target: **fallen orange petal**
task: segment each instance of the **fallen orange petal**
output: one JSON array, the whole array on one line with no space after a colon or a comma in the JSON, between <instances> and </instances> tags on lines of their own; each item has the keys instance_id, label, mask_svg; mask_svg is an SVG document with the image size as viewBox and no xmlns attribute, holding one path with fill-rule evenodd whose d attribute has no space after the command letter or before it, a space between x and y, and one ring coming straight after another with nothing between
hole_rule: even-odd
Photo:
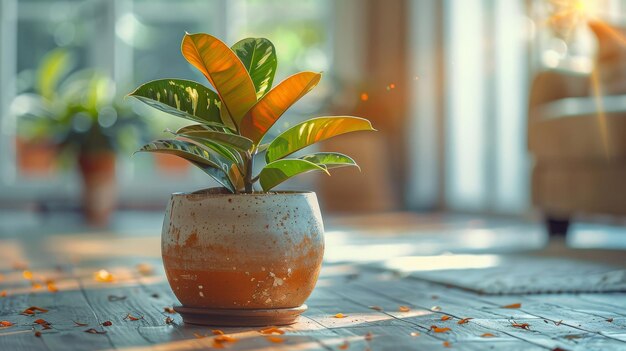
<instances>
[{"instance_id":1,"label":"fallen orange petal","mask_svg":"<svg viewBox=\"0 0 626 351\"><path fill-rule=\"evenodd\" d=\"M197 338L199 339L207 337L205 336L207 335L202 335L194 332L193 335Z\"/></svg>"},{"instance_id":2,"label":"fallen orange petal","mask_svg":"<svg viewBox=\"0 0 626 351\"><path fill-rule=\"evenodd\" d=\"M24 279L31 280L33 279L33 274L32 272L28 270L24 270L22 274Z\"/></svg>"},{"instance_id":3,"label":"fallen orange petal","mask_svg":"<svg viewBox=\"0 0 626 351\"><path fill-rule=\"evenodd\" d=\"M529 330L530 325L527 323L520 323L522 324L515 322L511 323L511 325L516 328L520 328L522 329Z\"/></svg>"},{"instance_id":4,"label":"fallen orange petal","mask_svg":"<svg viewBox=\"0 0 626 351\"><path fill-rule=\"evenodd\" d=\"M113 282L114 280L114 276L109 272L106 270L102 269L94 273L94 278L96 281L103 282Z\"/></svg>"},{"instance_id":5,"label":"fallen orange petal","mask_svg":"<svg viewBox=\"0 0 626 351\"><path fill-rule=\"evenodd\" d=\"M40 325L46 324L50 324L48 322L43 319L38 319L33 322Z\"/></svg>"},{"instance_id":6,"label":"fallen orange petal","mask_svg":"<svg viewBox=\"0 0 626 351\"><path fill-rule=\"evenodd\" d=\"M443 344L443 346L448 348L451 347L451 343L448 341L444 341Z\"/></svg>"},{"instance_id":7,"label":"fallen orange petal","mask_svg":"<svg viewBox=\"0 0 626 351\"><path fill-rule=\"evenodd\" d=\"M9 327L14 325L13 323L9 321L3 320L4 321L0 321L0 327Z\"/></svg>"},{"instance_id":8,"label":"fallen orange petal","mask_svg":"<svg viewBox=\"0 0 626 351\"><path fill-rule=\"evenodd\" d=\"M177 312L171 307L164 307L164 312L171 313L169 314L174 314Z\"/></svg>"},{"instance_id":9,"label":"fallen orange petal","mask_svg":"<svg viewBox=\"0 0 626 351\"><path fill-rule=\"evenodd\" d=\"M54 282L48 282L47 285L47 287L49 291L54 293L58 292L58 288L56 286Z\"/></svg>"},{"instance_id":10,"label":"fallen orange petal","mask_svg":"<svg viewBox=\"0 0 626 351\"><path fill-rule=\"evenodd\" d=\"M218 329L214 329L213 331L212 329L212 333L215 335L224 335L224 332L223 331Z\"/></svg>"},{"instance_id":11,"label":"fallen orange petal","mask_svg":"<svg viewBox=\"0 0 626 351\"><path fill-rule=\"evenodd\" d=\"M84 326L88 326L88 324L87 323L83 323L75 321L73 321L77 327L78 326L82 327Z\"/></svg>"},{"instance_id":12,"label":"fallen orange petal","mask_svg":"<svg viewBox=\"0 0 626 351\"><path fill-rule=\"evenodd\" d=\"M170 324L174 323L174 320L172 318L168 317L166 317L165 322L166 324Z\"/></svg>"},{"instance_id":13,"label":"fallen orange petal","mask_svg":"<svg viewBox=\"0 0 626 351\"><path fill-rule=\"evenodd\" d=\"M514 309L521 308L521 303L513 303L515 304L511 304L503 306L501 307L503 308Z\"/></svg>"},{"instance_id":14,"label":"fallen orange petal","mask_svg":"<svg viewBox=\"0 0 626 351\"><path fill-rule=\"evenodd\" d=\"M154 273L154 269L153 266L147 263L141 263L136 266L137 270L141 275L148 276L153 274Z\"/></svg>"},{"instance_id":15,"label":"fallen orange petal","mask_svg":"<svg viewBox=\"0 0 626 351\"><path fill-rule=\"evenodd\" d=\"M268 327L268 328L260 330L259 332L263 334L279 334L281 335L285 333L286 332L276 327Z\"/></svg>"},{"instance_id":16,"label":"fallen orange petal","mask_svg":"<svg viewBox=\"0 0 626 351\"><path fill-rule=\"evenodd\" d=\"M442 333L450 331L451 329L447 327L443 327L443 328L432 325L430 329L436 333Z\"/></svg>"},{"instance_id":17,"label":"fallen orange petal","mask_svg":"<svg viewBox=\"0 0 626 351\"><path fill-rule=\"evenodd\" d=\"M224 342L234 342L238 341L237 339L231 336L227 335L218 335L214 337L214 340L221 343Z\"/></svg>"},{"instance_id":18,"label":"fallen orange petal","mask_svg":"<svg viewBox=\"0 0 626 351\"><path fill-rule=\"evenodd\" d=\"M399 311L402 312L409 312L410 310L411 309L407 306L399 306Z\"/></svg>"},{"instance_id":19,"label":"fallen orange petal","mask_svg":"<svg viewBox=\"0 0 626 351\"><path fill-rule=\"evenodd\" d=\"M124 319L125 320L127 319L131 321L135 321L145 318L142 316L140 317L136 317L132 316L129 312Z\"/></svg>"},{"instance_id":20,"label":"fallen orange petal","mask_svg":"<svg viewBox=\"0 0 626 351\"><path fill-rule=\"evenodd\" d=\"M347 341L345 341L340 345L337 347L341 350L347 350L349 347L349 342Z\"/></svg>"},{"instance_id":21,"label":"fallen orange petal","mask_svg":"<svg viewBox=\"0 0 626 351\"><path fill-rule=\"evenodd\" d=\"M46 309L35 306L31 306L20 313L27 315L33 315L37 313L35 312L45 313L49 311Z\"/></svg>"},{"instance_id":22,"label":"fallen orange petal","mask_svg":"<svg viewBox=\"0 0 626 351\"><path fill-rule=\"evenodd\" d=\"M1 292L0 290L0 297L6 297L7 295L7 294L6 290L2 290Z\"/></svg>"},{"instance_id":23,"label":"fallen orange petal","mask_svg":"<svg viewBox=\"0 0 626 351\"><path fill-rule=\"evenodd\" d=\"M373 338L373 334L370 332L369 332L365 334L364 339L367 341L371 341Z\"/></svg>"},{"instance_id":24,"label":"fallen orange petal","mask_svg":"<svg viewBox=\"0 0 626 351\"><path fill-rule=\"evenodd\" d=\"M112 322L110 321L106 321L101 324L104 326L111 326L112 324Z\"/></svg>"},{"instance_id":25,"label":"fallen orange petal","mask_svg":"<svg viewBox=\"0 0 626 351\"><path fill-rule=\"evenodd\" d=\"M469 322L469 320L474 319L472 318L464 318L460 320L456 323L459 324L465 324Z\"/></svg>"},{"instance_id":26,"label":"fallen orange petal","mask_svg":"<svg viewBox=\"0 0 626 351\"><path fill-rule=\"evenodd\" d=\"M610 318L606 319L607 322L612 323L614 319L615 318Z\"/></svg>"},{"instance_id":27,"label":"fallen orange petal","mask_svg":"<svg viewBox=\"0 0 626 351\"><path fill-rule=\"evenodd\" d=\"M266 339L271 342L274 343L282 343L286 340L285 339L280 337L274 336L267 336Z\"/></svg>"},{"instance_id":28,"label":"fallen orange petal","mask_svg":"<svg viewBox=\"0 0 626 351\"><path fill-rule=\"evenodd\" d=\"M336 318L344 318L347 316L342 313L338 313L333 316Z\"/></svg>"},{"instance_id":29,"label":"fallen orange petal","mask_svg":"<svg viewBox=\"0 0 626 351\"><path fill-rule=\"evenodd\" d=\"M447 315L445 315L441 317L442 322L443 321L446 321L450 319L451 317Z\"/></svg>"},{"instance_id":30,"label":"fallen orange petal","mask_svg":"<svg viewBox=\"0 0 626 351\"><path fill-rule=\"evenodd\" d=\"M367 101L369 98L368 94L367 93L363 93L360 95L360 99L363 101Z\"/></svg>"},{"instance_id":31,"label":"fallen orange petal","mask_svg":"<svg viewBox=\"0 0 626 351\"><path fill-rule=\"evenodd\" d=\"M383 308L379 306L373 305L375 306L368 306L368 308L378 311L383 311Z\"/></svg>"},{"instance_id":32,"label":"fallen orange petal","mask_svg":"<svg viewBox=\"0 0 626 351\"><path fill-rule=\"evenodd\" d=\"M481 335L481 337L486 338L492 337L496 337L497 336L491 333L485 333Z\"/></svg>"}]
</instances>

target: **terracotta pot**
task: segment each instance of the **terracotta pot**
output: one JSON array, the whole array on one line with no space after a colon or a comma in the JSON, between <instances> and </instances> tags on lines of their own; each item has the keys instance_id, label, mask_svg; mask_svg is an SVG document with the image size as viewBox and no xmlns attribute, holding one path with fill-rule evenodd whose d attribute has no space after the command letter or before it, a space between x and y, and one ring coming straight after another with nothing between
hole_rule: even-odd
<instances>
[{"instance_id":1,"label":"terracotta pot","mask_svg":"<svg viewBox=\"0 0 626 351\"><path fill-rule=\"evenodd\" d=\"M316 196L313 192L284 192L268 194L222 194L215 188L199 193L173 194L166 210L162 233L162 253L166 274L171 288L184 307L215 309L247 310L256 309L287 309L301 306L314 289L320 270L324 251L323 224Z\"/></svg>"},{"instance_id":2,"label":"terracotta pot","mask_svg":"<svg viewBox=\"0 0 626 351\"><path fill-rule=\"evenodd\" d=\"M81 153L78 158L78 163L83 182L83 190L82 194L83 208L87 220L91 225L100 226L105 226L109 222L111 214L115 207L117 198L117 192L115 172L115 154L112 152L94 152L90 153Z\"/></svg>"}]
</instances>

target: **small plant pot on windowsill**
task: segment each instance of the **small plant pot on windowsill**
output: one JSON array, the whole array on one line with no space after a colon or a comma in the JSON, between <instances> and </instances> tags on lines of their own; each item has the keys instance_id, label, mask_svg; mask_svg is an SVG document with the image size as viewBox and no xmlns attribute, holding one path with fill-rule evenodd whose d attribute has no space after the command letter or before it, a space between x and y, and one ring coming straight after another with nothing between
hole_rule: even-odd
<instances>
[{"instance_id":1,"label":"small plant pot on windowsill","mask_svg":"<svg viewBox=\"0 0 626 351\"><path fill-rule=\"evenodd\" d=\"M78 165L83 182L82 195L82 205L85 217L89 225L100 227L106 226L109 222L117 201L116 166L116 156L114 152L110 151L101 151L97 152L85 152L78 155Z\"/></svg>"},{"instance_id":2,"label":"small plant pot on windowsill","mask_svg":"<svg viewBox=\"0 0 626 351\"><path fill-rule=\"evenodd\" d=\"M162 255L168 281L173 291L181 303L176 309L187 323L209 325L261 326L291 324L306 308L305 301L314 289L320 271L324 250L323 225L315 192L288 192L245 194L232 194L218 188L199 192L173 194L166 211L162 234Z\"/></svg>"}]
</instances>

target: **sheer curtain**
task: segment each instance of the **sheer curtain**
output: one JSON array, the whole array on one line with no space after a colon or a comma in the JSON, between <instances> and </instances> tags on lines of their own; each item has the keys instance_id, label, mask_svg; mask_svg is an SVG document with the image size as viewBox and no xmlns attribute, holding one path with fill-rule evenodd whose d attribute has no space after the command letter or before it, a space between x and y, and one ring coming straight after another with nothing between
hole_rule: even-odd
<instances>
[{"instance_id":1,"label":"sheer curtain","mask_svg":"<svg viewBox=\"0 0 626 351\"><path fill-rule=\"evenodd\" d=\"M517 0L461 0L431 1L412 2L412 36L413 70L416 74L413 94L414 100L411 128L413 135L410 195L410 206L419 209L447 209L466 212L523 213L529 208L529 163L526 148L526 104L529 75L528 66L529 48L532 26L527 16L524 2Z\"/></svg>"}]
</instances>

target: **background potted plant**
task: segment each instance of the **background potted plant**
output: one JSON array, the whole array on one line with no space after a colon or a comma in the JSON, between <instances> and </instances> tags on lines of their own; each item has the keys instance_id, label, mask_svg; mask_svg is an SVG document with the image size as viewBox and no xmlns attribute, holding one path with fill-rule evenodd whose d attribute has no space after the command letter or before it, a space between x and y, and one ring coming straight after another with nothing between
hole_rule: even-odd
<instances>
[{"instance_id":1,"label":"background potted plant","mask_svg":"<svg viewBox=\"0 0 626 351\"><path fill-rule=\"evenodd\" d=\"M14 105L18 107L19 122L18 131L21 140L26 140L29 145L47 145L55 149L58 161L76 162L83 181L83 206L86 217L91 224L102 225L107 223L116 201L115 152L135 148L139 140L147 138L142 134L147 130L142 118L134 113L115 96L115 85L107 76L95 70L82 70L73 72L75 60L72 53L62 49L58 49L50 52L45 56L37 70L35 81L30 91L17 96Z\"/></svg>"},{"instance_id":2,"label":"background potted plant","mask_svg":"<svg viewBox=\"0 0 626 351\"><path fill-rule=\"evenodd\" d=\"M314 288L321 265L324 247L322 219L315 194L311 192L278 192L271 189L293 176L310 171L328 172L331 168L357 165L350 157L336 152L313 153L298 157L288 157L295 152L315 143L348 132L374 130L368 120L349 116L318 117L297 124L270 140L265 140L268 131L289 107L320 82L321 74L313 72L301 72L291 76L272 88L277 62L274 46L269 40L261 38L243 39L230 48L218 39L208 34L185 34L182 43L182 55L207 78L216 91L192 81L173 79L156 80L141 86L129 95L159 110L197 122L173 132L174 139L152 141L138 151L173 154L189 161L217 181L223 187L182 194L173 194L166 210L162 235L162 254L168 280L174 292L183 305L177 308L186 322L199 324L248 325L290 324L306 308L304 302ZM265 162L259 172L255 174L254 162Z\"/></svg>"}]
</instances>

